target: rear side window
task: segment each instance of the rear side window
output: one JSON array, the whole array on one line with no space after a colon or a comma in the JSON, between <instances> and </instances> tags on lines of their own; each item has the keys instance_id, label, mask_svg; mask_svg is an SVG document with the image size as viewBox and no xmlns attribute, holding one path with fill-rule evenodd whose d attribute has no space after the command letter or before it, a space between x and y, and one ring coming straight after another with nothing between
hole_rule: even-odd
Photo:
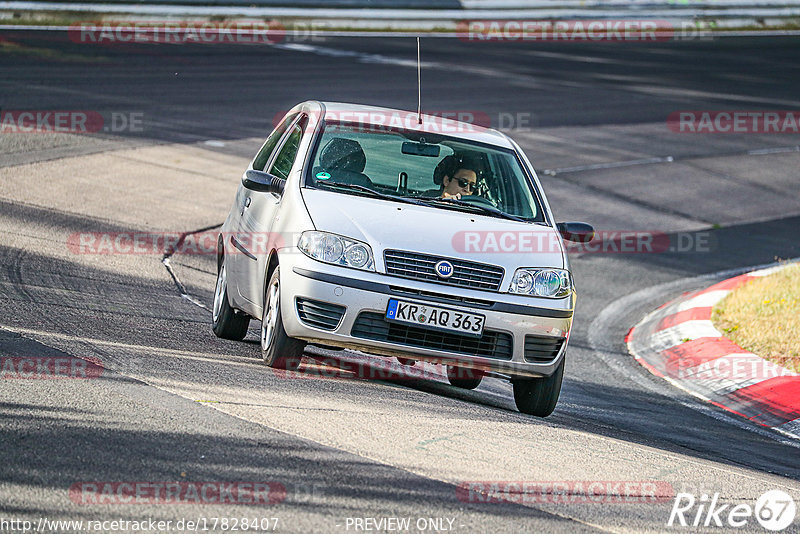
<instances>
[{"instance_id":1,"label":"rear side window","mask_svg":"<svg viewBox=\"0 0 800 534\"><path fill-rule=\"evenodd\" d=\"M284 133L298 115L296 113L289 116L277 126L269 136L255 158L253 164L253 169L263 171L272 154Z\"/></svg>"},{"instance_id":2,"label":"rear side window","mask_svg":"<svg viewBox=\"0 0 800 534\"><path fill-rule=\"evenodd\" d=\"M272 174L283 179L287 179L296 158L303 132L304 120L301 120L293 127L285 142L278 153L269 171Z\"/></svg>"}]
</instances>

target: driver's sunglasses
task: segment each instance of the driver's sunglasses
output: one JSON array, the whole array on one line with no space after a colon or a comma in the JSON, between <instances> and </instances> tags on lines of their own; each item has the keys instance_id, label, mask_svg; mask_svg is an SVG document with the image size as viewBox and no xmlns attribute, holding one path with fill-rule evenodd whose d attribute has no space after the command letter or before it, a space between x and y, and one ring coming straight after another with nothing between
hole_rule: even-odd
<instances>
[{"instance_id":1,"label":"driver's sunglasses","mask_svg":"<svg viewBox=\"0 0 800 534\"><path fill-rule=\"evenodd\" d=\"M470 192L471 191L475 191L477 187L477 183L475 182L471 182L465 179L458 178L454 178L457 182L460 188L465 188L469 187Z\"/></svg>"}]
</instances>

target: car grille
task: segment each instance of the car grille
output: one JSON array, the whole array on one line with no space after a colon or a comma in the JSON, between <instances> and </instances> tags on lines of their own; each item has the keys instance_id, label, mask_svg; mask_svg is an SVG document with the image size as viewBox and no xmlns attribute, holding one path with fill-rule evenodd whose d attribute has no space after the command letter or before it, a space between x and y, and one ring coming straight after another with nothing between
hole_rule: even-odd
<instances>
[{"instance_id":1,"label":"car grille","mask_svg":"<svg viewBox=\"0 0 800 534\"><path fill-rule=\"evenodd\" d=\"M343 306L298 297L296 300L297 311L300 319L305 325L325 330L334 330L339 324L345 312L346 308Z\"/></svg>"},{"instance_id":2,"label":"car grille","mask_svg":"<svg viewBox=\"0 0 800 534\"><path fill-rule=\"evenodd\" d=\"M489 301L439 293L395 286L390 286L391 290L396 293L417 297L427 297L456 304L465 304L471 306L489 308L495 304Z\"/></svg>"},{"instance_id":3,"label":"car grille","mask_svg":"<svg viewBox=\"0 0 800 534\"><path fill-rule=\"evenodd\" d=\"M504 269L501 267L463 260L447 259L454 267L454 273L449 279L442 279L436 274L435 265L446 258L417 253L393 250L385 250L384 256L387 274L400 277L431 282L441 284L490 291L498 291L504 274Z\"/></svg>"},{"instance_id":4,"label":"car grille","mask_svg":"<svg viewBox=\"0 0 800 534\"><path fill-rule=\"evenodd\" d=\"M565 339L563 338L543 337L530 335L526 335L524 343L524 358L526 362L533 363L548 363L555 359L560 351Z\"/></svg>"},{"instance_id":5,"label":"car grille","mask_svg":"<svg viewBox=\"0 0 800 534\"><path fill-rule=\"evenodd\" d=\"M415 347L446 351L475 356L505 360L511 360L513 353L513 337L508 333L485 330L480 338L465 336L453 333L447 333L385 321L383 314L372 312L362 312L357 318L350 333L354 337L382 341Z\"/></svg>"}]
</instances>

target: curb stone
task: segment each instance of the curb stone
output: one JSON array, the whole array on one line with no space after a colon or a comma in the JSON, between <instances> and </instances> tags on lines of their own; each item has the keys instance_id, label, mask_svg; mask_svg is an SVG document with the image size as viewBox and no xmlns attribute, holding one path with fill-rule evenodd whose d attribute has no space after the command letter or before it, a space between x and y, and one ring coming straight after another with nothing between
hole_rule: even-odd
<instances>
[{"instance_id":1,"label":"curb stone","mask_svg":"<svg viewBox=\"0 0 800 534\"><path fill-rule=\"evenodd\" d=\"M743 349L725 337L711 323L712 308L732 291L750 281L774 273L786 266L782 265L755 271L728 279L701 290L687 293L663 305L646 316L630 330L625 340L630 352L638 362L652 373L693 395L763 426L772 428L784 434L800 439L800 375Z\"/></svg>"}]
</instances>

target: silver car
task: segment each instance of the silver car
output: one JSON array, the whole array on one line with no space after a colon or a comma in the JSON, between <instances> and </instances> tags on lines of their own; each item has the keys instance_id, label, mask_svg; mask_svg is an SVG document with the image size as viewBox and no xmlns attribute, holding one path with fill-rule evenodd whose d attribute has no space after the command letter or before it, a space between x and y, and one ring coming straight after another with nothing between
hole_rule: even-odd
<instances>
[{"instance_id":1,"label":"silver car","mask_svg":"<svg viewBox=\"0 0 800 534\"><path fill-rule=\"evenodd\" d=\"M543 417L552 413L559 397L576 296L563 240L590 241L594 231L587 223L556 223L532 166L516 143L501 132L446 118L366 106L310 101L295 106L268 137L242 178L230 213L220 231L217 250L218 273L213 306L213 332L221 338L243 340L251 319L261 320L261 352L266 364L276 368L297 369L307 342L398 358L409 365L418 360L445 364L451 385L475 389L486 374L510 380L519 411Z\"/></svg>"}]
</instances>

